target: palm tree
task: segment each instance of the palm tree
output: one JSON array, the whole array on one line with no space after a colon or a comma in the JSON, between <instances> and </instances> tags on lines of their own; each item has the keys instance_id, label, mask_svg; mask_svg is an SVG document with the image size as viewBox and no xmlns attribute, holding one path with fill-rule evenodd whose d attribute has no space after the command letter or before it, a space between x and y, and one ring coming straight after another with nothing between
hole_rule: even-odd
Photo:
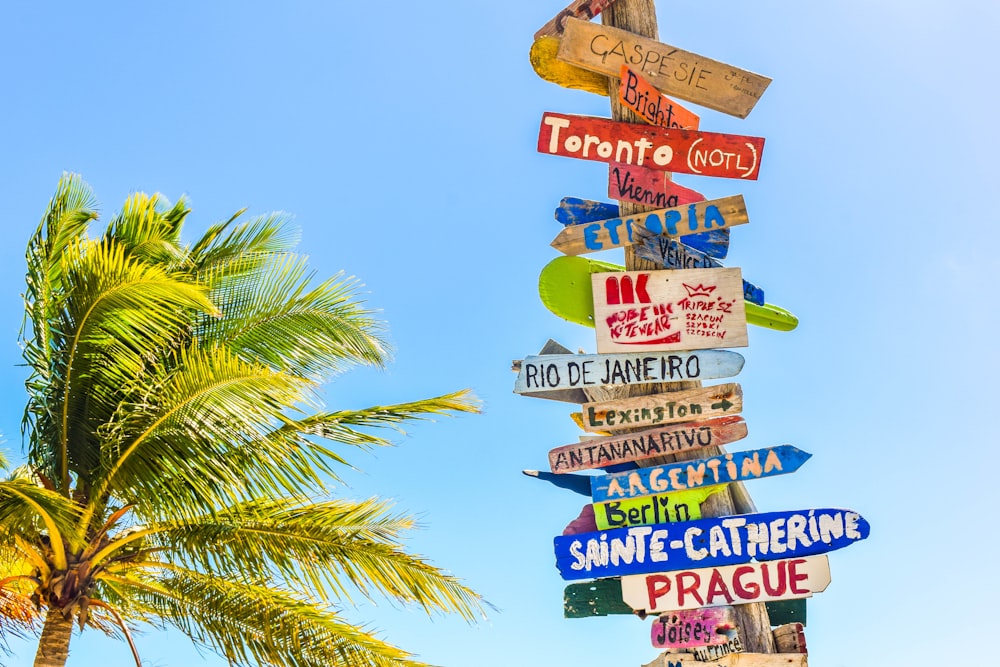
<instances>
[{"instance_id":1,"label":"palm tree","mask_svg":"<svg viewBox=\"0 0 1000 667\"><path fill-rule=\"evenodd\" d=\"M21 477L0 484L0 560L8 563L2 587L17 599L31 598L44 617L35 666L65 665L74 623L123 635L140 663L129 629L140 623L174 626L235 664L418 666L411 656L342 617L343 608L358 596L382 595L436 612L455 612L472 621L482 613L482 599L458 580L406 551L399 540L414 523L377 499L354 501L331 498L327 488L345 461L332 442L364 449L389 444L366 427L398 427L402 421L477 409L467 391L404 404L349 411L324 411L317 395L322 383L353 364L383 365L387 356L378 321L358 303L354 283L339 277L313 284L305 259L293 252L296 240L285 216L272 215L244 221L241 211L188 246L180 242L181 227L189 209L183 199L172 206L158 195L133 194L98 239L87 237L88 225L97 218L91 190L77 175L64 175L27 249L26 319L22 334L29 397L22 426L29 462Z\"/></svg>"}]
</instances>

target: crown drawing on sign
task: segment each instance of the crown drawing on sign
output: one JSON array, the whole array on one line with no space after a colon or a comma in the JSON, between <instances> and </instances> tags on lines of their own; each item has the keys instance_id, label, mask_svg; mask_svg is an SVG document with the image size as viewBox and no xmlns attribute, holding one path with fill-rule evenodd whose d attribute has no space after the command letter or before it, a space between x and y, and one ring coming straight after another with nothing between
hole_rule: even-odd
<instances>
[{"instance_id":1,"label":"crown drawing on sign","mask_svg":"<svg viewBox=\"0 0 1000 667\"><path fill-rule=\"evenodd\" d=\"M620 277L616 276L609 276L606 280L606 304L611 305L642 303L650 303L650 298L646 290L649 274L640 272L636 277L634 286L631 276L625 275Z\"/></svg>"},{"instance_id":2,"label":"crown drawing on sign","mask_svg":"<svg viewBox=\"0 0 1000 667\"><path fill-rule=\"evenodd\" d=\"M689 297L702 296L711 296L712 292L717 289L717 286L705 286L701 284L694 286L682 283L684 288L686 289Z\"/></svg>"}]
</instances>

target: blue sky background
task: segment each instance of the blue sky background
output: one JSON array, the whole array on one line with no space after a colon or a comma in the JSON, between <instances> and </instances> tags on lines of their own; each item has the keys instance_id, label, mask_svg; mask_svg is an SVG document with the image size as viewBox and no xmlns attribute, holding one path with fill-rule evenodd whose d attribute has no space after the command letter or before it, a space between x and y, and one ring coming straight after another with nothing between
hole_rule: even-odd
<instances>
[{"instance_id":1,"label":"blue sky background","mask_svg":"<svg viewBox=\"0 0 1000 667\"><path fill-rule=\"evenodd\" d=\"M380 3L255 2L9 3L0 10L3 103L0 112L0 180L5 241L0 248L0 426L12 457L20 456L19 425L25 398L18 346L25 245L64 169L81 173L97 193L107 220L133 190L191 197L187 239L243 206L253 213L294 212L312 265L322 278L342 270L361 279L366 300L388 323L396 360L386 371L354 370L327 388L327 405L338 408L404 401L471 386L484 402L484 414L413 426L398 448L350 456L360 468L337 493L360 498L379 493L420 516L425 527L409 546L463 578L499 609L477 627L381 602L360 604L348 614L429 662L457 667L559 664L637 666L654 658L647 623L626 616L565 621L551 540L580 509L579 497L521 476L522 468L545 468L548 449L577 440L569 405L512 395L511 360L537 352L548 338L594 352L593 332L552 317L537 299L537 274L552 257L553 208L564 195L606 200L605 166L535 153L538 124L544 111L608 116L608 99L555 86L537 78L526 59L534 31L564 6L563 0L515 3ZM837 506L858 510L873 525L869 540L830 555L833 584L809 602L808 643L815 667L931 664L947 649L981 643L997 599L993 529L998 463L993 383L1000 368L996 274L998 151L997 109L999 4L981 1L702 2L659 2L660 40L771 77L774 81L745 121L700 109L702 130L766 137L760 177L756 183L679 175L677 181L712 198L743 193L752 223L735 229L727 262L802 320L791 334L751 328L742 382L750 435L736 450L790 443L814 455L798 473L747 485L761 511ZM138 639L144 664L216 667L225 661L197 651L182 635L149 630ZM73 640L70 666L129 664L127 645L95 635ZM10 666L31 665L35 645L13 642Z\"/></svg>"}]
</instances>

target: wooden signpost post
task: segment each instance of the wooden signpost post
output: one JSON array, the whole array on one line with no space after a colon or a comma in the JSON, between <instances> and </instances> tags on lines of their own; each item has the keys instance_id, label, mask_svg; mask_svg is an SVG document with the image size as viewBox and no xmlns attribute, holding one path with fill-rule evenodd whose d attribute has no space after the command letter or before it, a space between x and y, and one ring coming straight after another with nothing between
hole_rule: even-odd
<instances>
[{"instance_id":1,"label":"wooden signpost post","mask_svg":"<svg viewBox=\"0 0 1000 667\"><path fill-rule=\"evenodd\" d=\"M764 144L764 138L687 130L669 130L652 126L625 123L604 118L546 112L541 120L537 149L542 153L600 162L642 166L660 170L719 177L756 180L759 174L760 159Z\"/></svg>"},{"instance_id":2,"label":"wooden signpost post","mask_svg":"<svg viewBox=\"0 0 1000 667\"><path fill-rule=\"evenodd\" d=\"M701 420L670 424L652 429L597 439L591 439L555 448L549 451L550 470L555 473L565 473L596 468L661 456L689 449L727 444L747 437L746 422L740 416L723 416Z\"/></svg>"},{"instance_id":3,"label":"wooden signpost post","mask_svg":"<svg viewBox=\"0 0 1000 667\"><path fill-rule=\"evenodd\" d=\"M703 519L675 524L633 527L555 537L554 542L557 569L565 580L608 577L743 564L755 559L759 561L802 558L843 548L868 537L869 525L858 513L848 510L827 508L810 510L770 512ZM665 609L681 609L690 607L666 607Z\"/></svg>"},{"instance_id":4,"label":"wooden signpost post","mask_svg":"<svg viewBox=\"0 0 1000 667\"><path fill-rule=\"evenodd\" d=\"M640 229L651 235L660 235L674 238L747 224L749 220L743 197L738 195L651 211L634 216L618 217L581 224L566 226L560 231L550 245L564 255L580 255L628 245L638 242L635 234Z\"/></svg>"},{"instance_id":5,"label":"wooden signpost post","mask_svg":"<svg viewBox=\"0 0 1000 667\"><path fill-rule=\"evenodd\" d=\"M632 609L655 613L698 608L719 604L725 605L804 598L826 589L831 581L827 555L815 555L808 557L795 557L737 565L700 568L622 577L622 598Z\"/></svg>"},{"instance_id":6,"label":"wooden signpost post","mask_svg":"<svg viewBox=\"0 0 1000 667\"><path fill-rule=\"evenodd\" d=\"M672 611L661 615L654 620L651 630L651 640L654 648L692 648L702 646L723 644L727 642L731 634L735 634L735 614L732 606L721 606L694 610Z\"/></svg>"},{"instance_id":7,"label":"wooden signpost post","mask_svg":"<svg viewBox=\"0 0 1000 667\"><path fill-rule=\"evenodd\" d=\"M811 455L791 445L781 445L774 447L728 453L701 459L690 460L605 475L596 475L591 478L592 496L595 502L633 498L659 493L762 478L792 473L798 470Z\"/></svg>"},{"instance_id":8,"label":"wooden signpost post","mask_svg":"<svg viewBox=\"0 0 1000 667\"><path fill-rule=\"evenodd\" d=\"M610 353L640 350L660 351L744 347L748 344L746 316L743 295L743 283L740 270L735 268L672 270L598 273L591 276L598 353Z\"/></svg>"},{"instance_id":9,"label":"wooden signpost post","mask_svg":"<svg viewBox=\"0 0 1000 667\"><path fill-rule=\"evenodd\" d=\"M662 92L719 111L743 118L749 114L772 79L649 39L625 30L571 18L566 20L557 58L567 63L609 76L618 76L622 65L631 65Z\"/></svg>"},{"instance_id":10,"label":"wooden signpost post","mask_svg":"<svg viewBox=\"0 0 1000 667\"><path fill-rule=\"evenodd\" d=\"M667 128L697 130L700 120L698 115L666 97L627 64L623 64L619 72L620 80L618 95L621 102L649 124Z\"/></svg>"},{"instance_id":11,"label":"wooden signpost post","mask_svg":"<svg viewBox=\"0 0 1000 667\"><path fill-rule=\"evenodd\" d=\"M742 389L738 383L727 383L719 385L700 387L672 392L599 402L589 402L582 405L581 427L588 432L617 431L648 427L660 424L674 423L726 415L737 414L742 411L743 403Z\"/></svg>"}]
</instances>

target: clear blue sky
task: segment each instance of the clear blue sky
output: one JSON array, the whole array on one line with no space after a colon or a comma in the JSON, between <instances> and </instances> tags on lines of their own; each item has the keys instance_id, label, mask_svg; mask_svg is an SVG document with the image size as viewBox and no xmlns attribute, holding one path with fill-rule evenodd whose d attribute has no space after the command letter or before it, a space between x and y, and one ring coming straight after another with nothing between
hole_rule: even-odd
<instances>
[{"instance_id":1,"label":"clear blue sky","mask_svg":"<svg viewBox=\"0 0 1000 667\"><path fill-rule=\"evenodd\" d=\"M565 621L551 541L581 507L577 497L521 476L521 468L544 468L547 450L578 438L567 405L512 395L511 360L537 351L548 337L593 352L593 333L550 316L537 298L537 273L555 254L548 244L559 228L551 212L562 196L606 199L604 166L535 153L538 124L544 111L608 116L607 98L559 88L536 77L526 58L534 31L565 5L563 0L514 3L389 3L252 2L8 3L0 12L3 105L0 109L0 174L5 242L0 247L0 429L16 459L24 394L16 336L22 318L23 249L64 169L81 173L95 189L106 217L135 189L191 198L190 236L238 209L292 211L320 277L342 270L363 280L368 303L383 312L397 356L386 372L351 371L327 389L329 406L362 407L472 387L485 403L485 413L413 427L397 448L351 458L364 472L348 475L344 496L390 496L426 524L409 546L462 577L500 609L480 626L365 602L349 614L429 662L456 667L563 664L637 667L655 657L646 623L627 617ZM679 176L677 181L713 197L744 194L752 223L734 230L728 266L735 266L802 321L792 334L752 329L742 375L750 448L790 443L814 455L798 473L748 485L761 511L844 506L861 512L873 527L869 540L831 554L832 585L809 602L808 644L816 667L932 663L932 653L977 640L962 619L992 618L998 591L988 522L995 511L998 463L992 381L997 377L996 206L988 204L1000 181L997 88L999 5L985 1L662 2L659 8L660 40L771 77L774 81L745 121L703 109L702 130L766 137L759 182ZM198 653L183 636L151 630L138 639L146 665L222 666L225 661ZM128 647L99 635L74 641L70 666L127 665ZM30 665L34 646L14 642L10 666Z\"/></svg>"}]
</instances>

